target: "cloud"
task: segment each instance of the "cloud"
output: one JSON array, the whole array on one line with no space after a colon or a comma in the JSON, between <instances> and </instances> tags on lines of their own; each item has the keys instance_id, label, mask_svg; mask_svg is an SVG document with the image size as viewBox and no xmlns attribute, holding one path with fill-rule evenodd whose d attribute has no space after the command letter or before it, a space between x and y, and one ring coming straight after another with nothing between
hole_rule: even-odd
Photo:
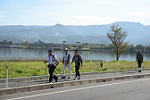
<instances>
[{"instance_id":1,"label":"cloud","mask_svg":"<svg viewBox=\"0 0 150 100\"><path fill-rule=\"evenodd\" d=\"M105 17L95 16L64 16L66 17L62 17L62 19L60 21L61 24L68 25L94 25L107 24L120 20L118 19Z\"/></svg>"}]
</instances>

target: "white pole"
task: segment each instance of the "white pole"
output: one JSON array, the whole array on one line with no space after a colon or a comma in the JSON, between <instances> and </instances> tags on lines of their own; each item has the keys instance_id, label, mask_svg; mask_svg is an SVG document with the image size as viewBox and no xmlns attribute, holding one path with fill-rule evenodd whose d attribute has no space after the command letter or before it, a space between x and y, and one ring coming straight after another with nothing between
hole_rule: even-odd
<instances>
[{"instance_id":1,"label":"white pole","mask_svg":"<svg viewBox=\"0 0 150 100\"><path fill-rule=\"evenodd\" d=\"M6 64L6 88L8 88L8 64Z\"/></svg>"}]
</instances>

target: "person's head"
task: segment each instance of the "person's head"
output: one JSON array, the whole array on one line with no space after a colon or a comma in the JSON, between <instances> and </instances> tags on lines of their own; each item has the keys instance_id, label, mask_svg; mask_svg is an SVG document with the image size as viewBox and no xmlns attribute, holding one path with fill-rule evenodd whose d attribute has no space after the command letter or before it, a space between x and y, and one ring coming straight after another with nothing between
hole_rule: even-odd
<instances>
[{"instance_id":1,"label":"person's head","mask_svg":"<svg viewBox=\"0 0 150 100\"><path fill-rule=\"evenodd\" d=\"M68 48L65 48L66 55L68 52Z\"/></svg>"},{"instance_id":2,"label":"person's head","mask_svg":"<svg viewBox=\"0 0 150 100\"><path fill-rule=\"evenodd\" d=\"M76 48L74 51L75 55L79 54L78 53L78 50Z\"/></svg>"},{"instance_id":3,"label":"person's head","mask_svg":"<svg viewBox=\"0 0 150 100\"><path fill-rule=\"evenodd\" d=\"M138 53L141 53L141 50L139 48Z\"/></svg>"},{"instance_id":4,"label":"person's head","mask_svg":"<svg viewBox=\"0 0 150 100\"><path fill-rule=\"evenodd\" d=\"M51 49L49 49L48 52L49 55L52 55L53 50Z\"/></svg>"}]
</instances>

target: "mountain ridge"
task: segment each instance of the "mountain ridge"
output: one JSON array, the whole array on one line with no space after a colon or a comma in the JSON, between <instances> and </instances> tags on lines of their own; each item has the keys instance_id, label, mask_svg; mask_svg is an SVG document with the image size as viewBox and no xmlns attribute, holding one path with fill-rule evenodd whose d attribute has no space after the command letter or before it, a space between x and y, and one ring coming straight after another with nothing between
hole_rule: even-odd
<instances>
[{"instance_id":1,"label":"mountain ridge","mask_svg":"<svg viewBox=\"0 0 150 100\"><path fill-rule=\"evenodd\" d=\"M109 39L107 38L106 33L109 32L110 28L112 24L116 24L120 27L127 31L128 35L126 41L130 43L131 44L136 44L149 45L150 40L147 38L150 34L150 25L144 25L138 22L114 22L114 23L99 25L90 25L84 26L80 25L76 26L72 25L65 25L59 24L47 26L36 26L14 25L10 25L0 26L0 40L9 40L15 42L23 42L27 41L32 42L32 43L37 41L40 40L47 43L62 43L62 41L66 41L68 43L75 43L78 41L80 41L82 43L88 42L91 43L95 43L106 44L110 43Z\"/></svg>"}]
</instances>

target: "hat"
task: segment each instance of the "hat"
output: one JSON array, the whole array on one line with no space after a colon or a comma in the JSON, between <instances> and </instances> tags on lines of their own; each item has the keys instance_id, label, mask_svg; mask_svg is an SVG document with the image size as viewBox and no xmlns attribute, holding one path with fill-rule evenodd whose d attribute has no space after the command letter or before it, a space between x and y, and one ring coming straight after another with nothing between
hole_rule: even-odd
<instances>
[{"instance_id":1,"label":"hat","mask_svg":"<svg viewBox=\"0 0 150 100\"><path fill-rule=\"evenodd\" d=\"M68 51L68 48L65 48L65 51Z\"/></svg>"},{"instance_id":2,"label":"hat","mask_svg":"<svg viewBox=\"0 0 150 100\"><path fill-rule=\"evenodd\" d=\"M52 49L49 49L48 52L53 51Z\"/></svg>"}]
</instances>

